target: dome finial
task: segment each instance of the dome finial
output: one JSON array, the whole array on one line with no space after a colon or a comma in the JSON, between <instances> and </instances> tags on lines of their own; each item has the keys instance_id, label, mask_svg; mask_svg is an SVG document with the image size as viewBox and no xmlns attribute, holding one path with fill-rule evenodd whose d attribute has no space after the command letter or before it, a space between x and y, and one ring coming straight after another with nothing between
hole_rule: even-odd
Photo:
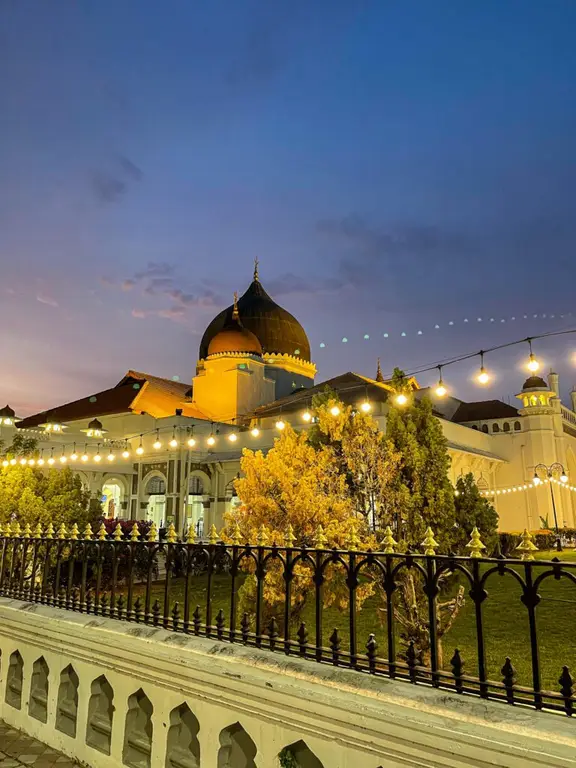
<instances>
[{"instance_id":1,"label":"dome finial","mask_svg":"<svg viewBox=\"0 0 576 768\"><path fill-rule=\"evenodd\" d=\"M239 320L238 301L238 293L236 290L234 293L234 300L233 311L232 315L233 319L237 321Z\"/></svg>"},{"instance_id":2,"label":"dome finial","mask_svg":"<svg viewBox=\"0 0 576 768\"><path fill-rule=\"evenodd\" d=\"M257 256L254 260L254 273L253 277L254 281L260 282L259 281L259 260Z\"/></svg>"},{"instance_id":3,"label":"dome finial","mask_svg":"<svg viewBox=\"0 0 576 768\"><path fill-rule=\"evenodd\" d=\"M384 382L384 378L381 370L380 359L379 357L377 360L377 370L375 380L380 383Z\"/></svg>"}]
</instances>

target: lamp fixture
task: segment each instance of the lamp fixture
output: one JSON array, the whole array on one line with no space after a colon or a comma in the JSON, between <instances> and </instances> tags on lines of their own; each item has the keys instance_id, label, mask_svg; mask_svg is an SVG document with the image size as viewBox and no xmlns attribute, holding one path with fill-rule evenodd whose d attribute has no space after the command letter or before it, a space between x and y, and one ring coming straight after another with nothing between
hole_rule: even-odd
<instances>
[{"instance_id":1,"label":"lamp fixture","mask_svg":"<svg viewBox=\"0 0 576 768\"><path fill-rule=\"evenodd\" d=\"M490 376L486 370L484 366L484 353L482 350L480 353L480 359L481 363L479 372L476 378L478 383L482 385L486 385L490 380Z\"/></svg>"},{"instance_id":2,"label":"lamp fixture","mask_svg":"<svg viewBox=\"0 0 576 768\"><path fill-rule=\"evenodd\" d=\"M530 372L535 373L539 370L540 364L533 354L532 347L532 341L529 337L527 340L529 345L529 359L527 364L527 368Z\"/></svg>"},{"instance_id":3,"label":"lamp fixture","mask_svg":"<svg viewBox=\"0 0 576 768\"><path fill-rule=\"evenodd\" d=\"M97 418L93 418L89 423L87 428L82 430L88 437L92 437L99 438L108 431L102 427L104 426L102 424Z\"/></svg>"}]
</instances>

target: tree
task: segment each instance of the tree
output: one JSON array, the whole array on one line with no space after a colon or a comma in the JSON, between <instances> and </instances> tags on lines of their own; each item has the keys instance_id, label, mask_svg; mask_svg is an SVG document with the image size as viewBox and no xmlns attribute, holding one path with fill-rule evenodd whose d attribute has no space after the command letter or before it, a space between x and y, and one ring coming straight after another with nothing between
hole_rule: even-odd
<instances>
[{"instance_id":1,"label":"tree","mask_svg":"<svg viewBox=\"0 0 576 768\"><path fill-rule=\"evenodd\" d=\"M431 527L440 545L440 551L448 552L452 548L455 520L454 491L448 476L450 458L440 422L433 414L432 405L428 398L417 399L413 397L405 407L392 406L388 414L386 434L395 451L400 454L400 468L396 476L389 499L388 516L393 511L395 515L395 528L398 540L415 549L420 547L427 527ZM403 378L397 369L396 374L402 387Z\"/></svg>"},{"instance_id":2,"label":"tree","mask_svg":"<svg viewBox=\"0 0 576 768\"><path fill-rule=\"evenodd\" d=\"M470 540L473 528L477 526L482 542L486 547L486 553L490 556L495 552L498 542L498 513L486 498L482 496L477 486L473 475L469 473L458 478L456 485L455 510L456 523L457 527L454 534L454 550L463 555L466 551L466 546Z\"/></svg>"}]
</instances>

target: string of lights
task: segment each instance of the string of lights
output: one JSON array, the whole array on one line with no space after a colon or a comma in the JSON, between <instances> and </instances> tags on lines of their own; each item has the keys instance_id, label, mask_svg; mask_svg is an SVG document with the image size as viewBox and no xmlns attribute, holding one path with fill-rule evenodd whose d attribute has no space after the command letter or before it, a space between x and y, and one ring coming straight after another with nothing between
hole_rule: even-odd
<instances>
[{"instance_id":1,"label":"string of lights","mask_svg":"<svg viewBox=\"0 0 576 768\"><path fill-rule=\"evenodd\" d=\"M570 485L568 482L568 477L563 474L560 480L552 477L547 477L543 479L536 477L531 481L524 484L497 489L483 490L480 491L481 495L494 497L495 496L535 489L542 486L547 483L553 483L570 491L576 492L576 486Z\"/></svg>"},{"instance_id":2,"label":"string of lights","mask_svg":"<svg viewBox=\"0 0 576 768\"><path fill-rule=\"evenodd\" d=\"M573 312L566 312L561 314L553 313L523 313L518 315L503 317L483 316L469 317L440 323L436 322L425 328L420 328L416 330L388 331L373 333L364 333L361 338L365 341L380 339L409 338L422 336L429 332L435 333L443 329L461 325L486 324L502 324L526 320L544 320L567 319L573 316ZM343 335L337 344L341 343L345 344L353 341L353 336ZM319 349L326 349L332 345L324 340L319 343Z\"/></svg>"}]
</instances>

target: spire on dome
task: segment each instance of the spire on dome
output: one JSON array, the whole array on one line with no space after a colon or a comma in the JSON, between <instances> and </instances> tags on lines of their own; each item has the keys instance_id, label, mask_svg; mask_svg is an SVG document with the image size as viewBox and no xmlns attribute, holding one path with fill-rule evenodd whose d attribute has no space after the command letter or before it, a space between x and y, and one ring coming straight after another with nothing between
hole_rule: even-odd
<instances>
[{"instance_id":1,"label":"spire on dome","mask_svg":"<svg viewBox=\"0 0 576 768\"><path fill-rule=\"evenodd\" d=\"M384 382L384 378L381 370L380 359L379 357L377 360L377 370L375 380L380 383Z\"/></svg>"},{"instance_id":2,"label":"spire on dome","mask_svg":"<svg viewBox=\"0 0 576 768\"><path fill-rule=\"evenodd\" d=\"M256 257L254 260L254 273L253 277L254 281L260 282L259 281L259 259Z\"/></svg>"},{"instance_id":3,"label":"spire on dome","mask_svg":"<svg viewBox=\"0 0 576 768\"><path fill-rule=\"evenodd\" d=\"M232 318L234 320L237 322L239 321L238 300L238 293L236 290L234 293L234 300Z\"/></svg>"}]
</instances>

